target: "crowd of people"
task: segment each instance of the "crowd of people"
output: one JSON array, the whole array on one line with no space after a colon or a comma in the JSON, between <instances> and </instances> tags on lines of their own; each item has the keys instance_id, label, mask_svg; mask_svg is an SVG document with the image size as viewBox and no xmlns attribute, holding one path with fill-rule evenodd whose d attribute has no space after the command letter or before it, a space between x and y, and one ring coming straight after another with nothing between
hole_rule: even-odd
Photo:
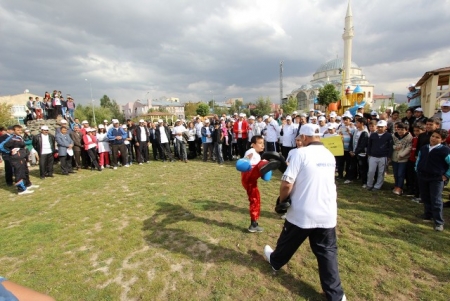
<instances>
[{"instance_id":1,"label":"crowd of people","mask_svg":"<svg viewBox=\"0 0 450 301\"><path fill-rule=\"evenodd\" d=\"M46 91L42 100L38 97L33 98L31 95L26 103L27 110L26 111L27 115L24 122L25 124L31 120L39 120L56 119L58 115L67 117L70 116L73 120L76 105L73 98L69 94L65 100L61 91L54 90L51 94Z\"/></svg>"}]
</instances>

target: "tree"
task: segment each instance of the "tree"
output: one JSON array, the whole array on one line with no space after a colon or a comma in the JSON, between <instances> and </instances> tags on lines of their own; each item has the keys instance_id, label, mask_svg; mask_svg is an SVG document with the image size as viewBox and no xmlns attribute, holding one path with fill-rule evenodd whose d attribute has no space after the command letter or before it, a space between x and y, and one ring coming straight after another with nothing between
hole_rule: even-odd
<instances>
[{"instance_id":1,"label":"tree","mask_svg":"<svg viewBox=\"0 0 450 301\"><path fill-rule=\"evenodd\" d=\"M319 104L326 107L331 103L337 102L340 98L340 92L336 90L336 88L331 84L326 84L324 87L319 89L319 93L317 97L318 101Z\"/></svg>"},{"instance_id":2,"label":"tree","mask_svg":"<svg viewBox=\"0 0 450 301\"><path fill-rule=\"evenodd\" d=\"M271 101L269 97L263 98L265 97L259 96L255 104L255 108L254 109L250 109L250 113L255 116L259 116L268 115L271 111Z\"/></svg>"},{"instance_id":3,"label":"tree","mask_svg":"<svg viewBox=\"0 0 450 301\"><path fill-rule=\"evenodd\" d=\"M284 113L287 114L292 114L296 109L297 111L298 103L296 97L295 97L291 95L286 102L281 105L281 109L282 108Z\"/></svg>"},{"instance_id":4,"label":"tree","mask_svg":"<svg viewBox=\"0 0 450 301\"><path fill-rule=\"evenodd\" d=\"M4 103L0 103L0 125L5 126L9 126L13 124L14 123L14 119L12 118L11 111L11 105Z\"/></svg>"},{"instance_id":5,"label":"tree","mask_svg":"<svg viewBox=\"0 0 450 301\"><path fill-rule=\"evenodd\" d=\"M106 95L102 95L104 96L100 99L100 106L106 108L110 108L112 106L112 102L110 98Z\"/></svg>"},{"instance_id":6,"label":"tree","mask_svg":"<svg viewBox=\"0 0 450 301\"><path fill-rule=\"evenodd\" d=\"M232 115L236 112L238 112L238 113L242 111L243 102L237 99L236 99L234 103L230 108L229 110L229 114Z\"/></svg>"},{"instance_id":7,"label":"tree","mask_svg":"<svg viewBox=\"0 0 450 301\"><path fill-rule=\"evenodd\" d=\"M209 108L208 104L202 103L201 102L196 110L197 115L199 115L203 117L209 114L210 110L210 106Z\"/></svg>"},{"instance_id":8,"label":"tree","mask_svg":"<svg viewBox=\"0 0 450 301\"><path fill-rule=\"evenodd\" d=\"M124 115L120 107L114 99L112 101L107 95L103 95L103 96L100 100L100 107L109 109L111 112L112 117L119 120L121 122L123 122L125 120Z\"/></svg>"},{"instance_id":9,"label":"tree","mask_svg":"<svg viewBox=\"0 0 450 301\"><path fill-rule=\"evenodd\" d=\"M399 111L400 115L399 113L400 118L402 118L406 116L406 111L408 107L408 104L407 103L403 103L401 104L396 106L395 109L395 110Z\"/></svg>"},{"instance_id":10,"label":"tree","mask_svg":"<svg viewBox=\"0 0 450 301\"><path fill-rule=\"evenodd\" d=\"M189 103L185 103L185 116L187 117L191 117L197 115L197 113L196 111L199 106L199 103L195 103L187 102Z\"/></svg>"}]
</instances>

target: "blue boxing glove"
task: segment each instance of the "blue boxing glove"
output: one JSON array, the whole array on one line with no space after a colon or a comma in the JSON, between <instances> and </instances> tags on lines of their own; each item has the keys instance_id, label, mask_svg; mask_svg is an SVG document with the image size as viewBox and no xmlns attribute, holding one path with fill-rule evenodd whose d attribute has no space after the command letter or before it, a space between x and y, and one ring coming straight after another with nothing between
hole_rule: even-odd
<instances>
[{"instance_id":1,"label":"blue boxing glove","mask_svg":"<svg viewBox=\"0 0 450 301\"><path fill-rule=\"evenodd\" d=\"M236 163L236 169L241 172L247 172L251 170L252 168L250 161L250 159L246 158L241 158L243 159L239 159Z\"/></svg>"},{"instance_id":2,"label":"blue boxing glove","mask_svg":"<svg viewBox=\"0 0 450 301\"><path fill-rule=\"evenodd\" d=\"M270 180L272 176L272 172L271 170L267 172L263 175L260 177L265 181L270 181Z\"/></svg>"}]
</instances>

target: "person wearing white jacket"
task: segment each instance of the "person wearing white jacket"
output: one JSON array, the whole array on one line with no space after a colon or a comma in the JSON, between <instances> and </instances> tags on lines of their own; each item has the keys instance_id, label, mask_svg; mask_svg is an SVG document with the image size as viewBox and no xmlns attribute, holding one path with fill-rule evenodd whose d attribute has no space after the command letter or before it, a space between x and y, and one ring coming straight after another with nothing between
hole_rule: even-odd
<instances>
[{"instance_id":1,"label":"person wearing white jacket","mask_svg":"<svg viewBox=\"0 0 450 301\"><path fill-rule=\"evenodd\" d=\"M264 134L266 143L266 146L265 151L277 151L277 145L278 139L280 132L280 127L277 121L275 121L272 117L265 115L263 118L264 123L265 122L266 126L264 130Z\"/></svg>"},{"instance_id":2,"label":"person wearing white jacket","mask_svg":"<svg viewBox=\"0 0 450 301\"><path fill-rule=\"evenodd\" d=\"M110 166L110 162L109 158L110 150L109 141L105 127L102 123L98 127L98 132L96 135L98 143L99 163L100 167L103 169L104 167L109 168Z\"/></svg>"},{"instance_id":3,"label":"person wearing white jacket","mask_svg":"<svg viewBox=\"0 0 450 301\"><path fill-rule=\"evenodd\" d=\"M282 154L284 158L287 158L289 151L295 148L295 139L298 128L298 124L294 124L292 121L292 117L287 115L286 120L286 124L282 125L282 128L280 133L281 139L281 148Z\"/></svg>"}]
</instances>

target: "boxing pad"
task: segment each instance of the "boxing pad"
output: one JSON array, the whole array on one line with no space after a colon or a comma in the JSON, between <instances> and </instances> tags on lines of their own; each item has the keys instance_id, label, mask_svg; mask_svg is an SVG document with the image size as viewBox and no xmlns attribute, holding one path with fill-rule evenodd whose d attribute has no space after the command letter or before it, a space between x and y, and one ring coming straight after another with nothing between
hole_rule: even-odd
<instances>
[{"instance_id":1,"label":"boxing pad","mask_svg":"<svg viewBox=\"0 0 450 301\"><path fill-rule=\"evenodd\" d=\"M262 177L267 173L270 171L278 169L280 166L280 162L275 160L270 160L272 161L268 161L264 166L260 167L260 169L261 177Z\"/></svg>"},{"instance_id":2,"label":"boxing pad","mask_svg":"<svg viewBox=\"0 0 450 301\"><path fill-rule=\"evenodd\" d=\"M270 161L276 161L280 162L278 169L280 172L284 173L287 168L287 165L285 161L285 158L278 153L276 152L264 152L261 157L263 159Z\"/></svg>"},{"instance_id":3,"label":"boxing pad","mask_svg":"<svg viewBox=\"0 0 450 301\"><path fill-rule=\"evenodd\" d=\"M272 176L272 171L270 170L263 175L260 177L265 181L270 181L270 180Z\"/></svg>"},{"instance_id":4,"label":"boxing pad","mask_svg":"<svg viewBox=\"0 0 450 301\"><path fill-rule=\"evenodd\" d=\"M282 203L280 200L280 197L278 197L276 203L275 210L278 214L282 214L286 213L291 204L291 200L289 196L286 200L285 199Z\"/></svg>"},{"instance_id":5,"label":"boxing pad","mask_svg":"<svg viewBox=\"0 0 450 301\"><path fill-rule=\"evenodd\" d=\"M252 167L251 166L250 159L246 158L242 158L242 159L237 160L236 165L236 169L241 172L245 172L250 171Z\"/></svg>"}]
</instances>

